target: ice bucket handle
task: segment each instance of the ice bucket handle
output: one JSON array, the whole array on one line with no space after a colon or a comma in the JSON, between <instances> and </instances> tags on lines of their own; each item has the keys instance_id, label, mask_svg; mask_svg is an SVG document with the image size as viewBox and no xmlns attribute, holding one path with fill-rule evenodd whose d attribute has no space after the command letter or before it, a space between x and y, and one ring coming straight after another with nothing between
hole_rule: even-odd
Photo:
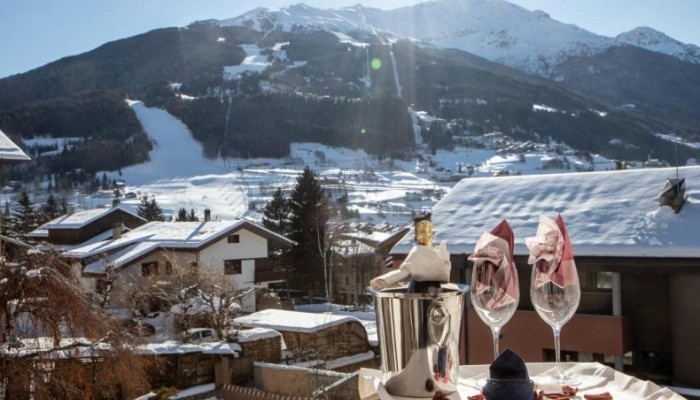
<instances>
[{"instance_id":1,"label":"ice bucket handle","mask_svg":"<svg viewBox=\"0 0 700 400\"><path fill-rule=\"evenodd\" d=\"M450 330L450 314L446 306L441 302L435 302L429 306L428 310L429 326L429 334L433 342L439 347L444 347L449 336Z\"/></svg>"}]
</instances>

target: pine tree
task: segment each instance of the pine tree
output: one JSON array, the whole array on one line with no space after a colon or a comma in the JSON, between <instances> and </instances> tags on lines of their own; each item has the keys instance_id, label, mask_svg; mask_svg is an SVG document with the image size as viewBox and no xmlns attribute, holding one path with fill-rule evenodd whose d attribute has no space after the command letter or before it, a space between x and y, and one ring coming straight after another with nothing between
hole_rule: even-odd
<instances>
[{"instance_id":1,"label":"pine tree","mask_svg":"<svg viewBox=\"0 0 700 400\"><path fill-rule=\"evenodd\" d=\"M14 232L18 237L25 234L36 228L36 215L34 211L32 203L27 192L23 191L21 194L13 213L13 218L15 222L14 227Z\"/></svg>"},{"instance_id":2,"label":"pine tree","mask_svg":"<svg viewBox=\"0 0 700 400\"><path fill-rule=\"evenodd\" d=\"M162 211L155 198L153 197L152 196L148 203L149 215L149 221L165 221L165 217Z\"/></svg>"},{"instance_id":3,"label":"pine tree","mask_svg":"<svg viewBox=\"0 0 700 400\"><path fill-rule=\"evenodd\" d=\"M187 218L188 221L193 222L198 222L199 220L199 219L195 214L194 209L191 209L189 216Z\"/></svg>"},{"instance_id":4,"label":"pine tree","mask_svg":"<svg viewBox=\"0 0 700 400\"><path fill-rule=\"evenodd\" d=\"M140 203L137 209L137 215L149 221L150 221L149 216L149 202L148 197L145 193L140 199Z\"/></svg>"},{"instance_id":5,"label":"pine tree","mask_svg":"<svg viewBox=\"0 0 700 400\"><path fill-rule=\"evenodd\" d=\"M50 194L45 202L42 206L41 210L43 214L42 220L49 221L59 216L59 207L57 202L52 194Z\"/></svg>"},{"instance_id":6,"label":"pine tree","mask_svg":"<svg viewBox=\"0 0 700 400\"><path fill-rule=\"evenodd\" d=\"M177 217L176 217L175 221L178 222L184 222L188 220L186 211L184 208L180 208L178 211Z\"/></svg>"},{"instance_id":7,"label":"pine tree","mask_svg":"<svg viewBox=\"0 0 700 400\"><path fill-rule=\"evenodd\" d=\"M165 217L160 207L157 203L155 197L152 197L150 201L149 202L149 209L151 217L152 218L148 221L165 221Z\"/></svg>"},{"instance_id":8,"label":"pine tree","mask_svg":"<svg viewBox=\"0 0 700 400\"><path fill-rule=\"evenodd\" d=\"M310 295L321 292L325 286L324 277L324 260L318 248L326 248L325 244L321 242L326 240L326 225L328 217L328 205L322 188L316 174L307 166L298 178L290 199L290 208L291 212L289 238L296 243L289 252L288 259L292 267L290 282L293 288L304 290Z\"/></svg>"},{"instance_id":9,"label":"pine tree","mask_svg":"<svg viewBox=\"0 0 700 400\"><path fill-rule=\"evenodd\" d=\"M289 200L284 197L280 188L278 188L274 193L271 201L266 205L262 222L265 227L277 233L285 236L289 234L290 226L290 212L291 212Z\"/></svg>"},{"instance_id":10,"label":"pine tree","mask_svg":"<svg viewBox=\"0 0 700 400\"><path fill-rule=\"evenodd\" d=\"M137 214L148 221L165 221L165 217L160 207L154 197L150 199L145 194L140 198L140 203L137 210Z\"/></svg>"}]
</instances>

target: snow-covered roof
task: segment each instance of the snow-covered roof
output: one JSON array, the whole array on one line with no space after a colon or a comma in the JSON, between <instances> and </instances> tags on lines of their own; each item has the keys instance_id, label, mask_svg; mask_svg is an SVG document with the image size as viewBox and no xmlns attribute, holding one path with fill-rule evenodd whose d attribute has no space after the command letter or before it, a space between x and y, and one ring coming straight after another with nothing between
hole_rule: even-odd
<instances>
[{"instance_id":1,"label":"snow-covered roof","mask_svg":"<svg viewBox=\"0 0 700 400\"><path fill-rule=\"evenodd\" d=\"M111 252L108 261L112 263L115 268L122 268L137 259L157 249L199 249L225 236L241 229L245 229L273 240L285 243L292 243L288 239L264 228L244 220L231 221L179 222L161 222L153 221L126 233L121 238L102 241L74 248L63 253L64 257L81 259ZM100 274L105 272L105 260L101 259L85 266L83 272L89 274Z\"/></svg>"},{"instance_id":2,"label":"snow-covered roof","mask_svg":"<svg viewBox=\"0 0 700 400\"><path fill-rule=\"evenodd\" d=\"M48 238L49 234L48 229L47 229L42 226L24 235L26 237L42 239Z\"/></svg>"},{"instance_id":3,"label":"snow-covered roof","mask_svg":"<svg viewBox=\"0 0 700 400\"><path fill-rule=\"evenodd\" d=\"M528 255L524 239L535 235L540 213L555 218L559 213L563 217L569 232L575 256L648 257L700 257L700 166L679 168L679 178L686 178L686 202L677 215L669 206L659 207L658 197L667 179L677 177L675 168L648 169L486 178L469 178L461 181L433 208L434 244L446 240L450 254L472 254L476 242L483 232L492 230L502 219L507 219L515 234L515 255ZM413 245L413 234L409 233L392 250L392 254L407 254Z\"/></svg>"},{"instance_id":4,"label":"snow-covered roof","mask_svg":"<svg viewBox=\"0 0 700 400\"><path fill-rule=\"evenodd\" d=\"M83 337L75 337L61 338L57 347L52 337L34 337L32 338L19 338L20 346L12 346L7 343L0 344L0 354L4 357L30 357L41 353L41 357L56 359L57 358L74 358L93 357L101 352L112 351L112 346L107 343L94 342Z\"/></svg>"},{"instance_id":5,"label":"snow-covered roof","mask_svg":"<svg viewBox=\"0 0 700 400\"><path fill-rule=\"evenodd\" d=\"M24 153L20 148L5 135L5 133L0 130L0 162L8 161L13 162L29 161L32 159Z\"/></svg>"},{"instance_id":6,"label":"snow-covered roof","mask_svg":"<svg viewBox=\"0 0 700 400\"><path fill-rule=\"evenodd\" d=\"M195 344L187 344L180 342L171 340L166 342L145 344L137 347L136 352L140 354L153 354L157 355L176 354L182 354L198 352L205 354L224 354L233 355L237 358L241 351L241 346L237 343L214 342Z\"/></svg>"},{"instance_id":7,"label":"snow-covered roof","mask_svg":"<svg viewBox=\"0 0 700 400\"><path fill-rule=\"evenodd\" d=\"M359 256L363 255L374 254L376 248L372 246L360 241L348 240L340 240L332 244L332 249L335 253L341 257L348 257Z\"/></svg>"},{"instance_id":8,"label":"snow-covered roof","mask_svg":"<svg viewBox=\"0 0 700 400\"><path fill-rule=\"evenodd\" d=\"M118 206L119 207L99 208L77 211L71 214L66 214L58 217L42 225L34 231L30 232L27 236L36 237L41 237L33 235L37 234L41 234L42 231L47 231L45 235L48 235L48 229L79 229L94 221L114 212L120 211L129 214L135 218L141 219L145 222L146 220L128 210L128 209Z\"/></svg>"},{"instance_id":9,"label":"snow-covered roof","mask_svg":"<svg viewBox=\"0 0 700 400\"><path fill-rule=\"evenodd\" d=\"M281 337L281 333L273 329L256 327L249 329L237 330L238 342L241 343L251 342L264 339L273 338L277 338Z\"/></svg>"},{"instance_id":10,"label":"snow-covered roof","mask_svg":"<svg viewBox=\"0 0 700 400\"><path fill-rule=\"evenodd\" d=\"M234 319L234 324L239 326L252 328L256 327L273 329L278 331L282 331L306 333L312 333L348 322L354 321L360 323L359 319L354 317L329 314L308 313L302 312L272 309L268 309Z\"/></svg>"}]
</instances>

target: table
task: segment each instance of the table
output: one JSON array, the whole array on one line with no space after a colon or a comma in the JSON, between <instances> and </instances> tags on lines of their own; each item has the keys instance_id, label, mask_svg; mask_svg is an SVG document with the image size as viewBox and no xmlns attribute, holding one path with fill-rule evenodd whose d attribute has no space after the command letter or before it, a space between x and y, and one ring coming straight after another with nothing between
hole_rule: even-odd
<instances>
[{"instance_id":1,"label":"table","mask_svg":"<svg viewBox=\"0 0 700 400\"><path fill-rule=\"evenodd\" d=\"M641 380L625 374L599 363L562 363L566 372L578 375L583 381L579 388L578 396L573 399L582 399L582 394L608 392L617 400L639 399L644 400L683 400L683 397L667 388L663 388L649 381ZM488 377L488 365L462 365L459 369L458 391L447 397L454 400L466 400L468 396L478 394L480 390L476 380ZM382 385L380 380L381 374L379 370L364 368L360 370L358 383L359 395L362 400L397 400L406 398L389 395ZM554 367L555 363L527 363L528 372L532 380L537 381L537 376L542 374ZM559 391L554 388L540 387L546 391Z\"/></svg>"}]
</instances>

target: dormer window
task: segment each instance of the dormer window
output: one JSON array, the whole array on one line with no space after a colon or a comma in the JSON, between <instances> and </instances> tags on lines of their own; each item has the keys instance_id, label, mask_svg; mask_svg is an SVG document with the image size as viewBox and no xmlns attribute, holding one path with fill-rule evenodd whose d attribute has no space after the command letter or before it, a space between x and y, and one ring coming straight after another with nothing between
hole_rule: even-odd
<instances>
[{"instance_id":1,"label":"dormer window","mask_svg":"<svg viewBox=\"0 0 700 400\"><path fill-rule=\"evenodd\" d=\"M238 234L233 234L228 236L228 243L240 243L240 235Z\"/></svg>"}]
</instances>

